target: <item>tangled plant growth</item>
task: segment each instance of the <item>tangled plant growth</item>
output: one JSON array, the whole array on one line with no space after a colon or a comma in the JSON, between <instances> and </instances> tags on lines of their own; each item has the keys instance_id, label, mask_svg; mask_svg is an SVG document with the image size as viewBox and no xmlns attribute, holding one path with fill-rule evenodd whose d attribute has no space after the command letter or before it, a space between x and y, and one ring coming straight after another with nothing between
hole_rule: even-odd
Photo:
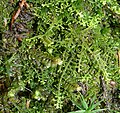
<instances>
[{"instance_id":1,"label":"tangled plant growth","mask_svg":"<svg viewBox=\"0 0 120 113\"><path fill-rule=\"evenodd\" d=\"M1 53L0 62L1 86L1 104L2 111L16 112L17 111L25 112L58 113L56 112L64 113L74 111L79 109L74 105L73 100L79 101L80 97L80 93L85 96L85 101L91 101L90 98L95 94L98 98L98 102L102 97L103 101L100 106L97 106L93 109L107 108L106 112L113 110L117 112L119 109L119 97L118 93L120 90L119 81L120 83L119 70L119 64L120 60L119 56L120 42L119 35L120 37L120 24L119 26L120 18L120 13L119 2L115 0L70 0L38 0L34 1L32 0L28 0L26 3L31 4L31 10L34 16L32 22L28 21L26 26L33 31L23 39L19 44L15 39L16 26L12 26L15 32L10 31L14 34L6 38L6 31L1 31L2 39L1 38L0 53ZM18 24L23 23L22 19L19 15L17 20ZM1 22L1 29L8 31L8 26L3 27ZM5 15L1 18L8 18L9 23L10 21L9 14ZM109 84L111 81L115 81L116 85L114 86ZM20 32L23 37L26 32ZM118 101L112 99L113 95ZM13 8L10 7L12 13ZM3 13L7 13L3 9Z\"/></svg>"}]
</instances>

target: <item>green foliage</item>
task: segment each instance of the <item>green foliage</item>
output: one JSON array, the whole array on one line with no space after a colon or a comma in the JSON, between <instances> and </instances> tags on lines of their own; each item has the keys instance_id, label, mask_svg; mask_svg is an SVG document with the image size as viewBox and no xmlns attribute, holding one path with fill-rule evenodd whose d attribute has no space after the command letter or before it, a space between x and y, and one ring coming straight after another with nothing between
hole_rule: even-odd
<instances>
[{"instance_id":1,"label":"green foliage","mask_svg":"<svg viewBox=\"0 0 120 113\"><path fill-rule=\"evenodd\" d=\"M33 29L34 33L26 37L28 38L23 39L22 43L13 42L13 37L12 36L6 39L5 35L2 35L2 43L0 46L1 50L0 51L1 55L0 60L0 72L2 80L6 81L7 93L1 95L5 98L4 104L6 109L7 107L9 112L17 112L19 111L24 112L55 113L59 112L62 113L67 112L74 111L82 113L87 111L88 112L96 112L101 111L100 107L105 108L98 102L94 96L90 103L87 103L89 99L93 94L99 95L100 91L100 81L99 77L103 76L108 89L111 90L109 85L109 81L113 80L118 84L117 88L120 89L120 78L119 73L118 58L116 58L117 53L120 49L120 38L119 40L120 33L119 24L120 12L119 3L115 0L49 0L28 0L28 3L32 3L31 11L33 11L34 15L34 20L28 24ZM79 86L80 90L78 92L83 90L81 86L77 85L80 81L84 84L87 84L88 89L84 95L88 95L89 98L83 98L83 96L78 93L75 94L74 92ZM12 11L10 12L6 8L2 11L4 12L2 18L9 18L8 20L10 21L10 17L9 16ZM29 109L26 108L26 102L27 98L31 100ZM0 22L0 28L8 30L8 28L4 28ZM80 98L82 105L76 103ZM71 102L71 101L81 110L78 110ZM12 106L9 106L8 99ZM68 105L67 109L64 107ZM75 101L71 100L74 98Z\"/></svg>"},{"instance_id":2,"label":"green foliage","mask_svg":"<svg viewBox=\"0 0 120 113\"><path fill-rule=\"evenodd\" d=\"M101 101L100 101L96 103L95 104L96 96L95 96L92 98L90 103L87 103L84 98L83 95L80 94L81 98L80 99L80 103L76 103L78 102L72 100L72 101L80 110L73 112L68 112L71 113L95 113L106 110L107 109L96 109L96 107L100 105Z\"/></svg>"}]
</instances>

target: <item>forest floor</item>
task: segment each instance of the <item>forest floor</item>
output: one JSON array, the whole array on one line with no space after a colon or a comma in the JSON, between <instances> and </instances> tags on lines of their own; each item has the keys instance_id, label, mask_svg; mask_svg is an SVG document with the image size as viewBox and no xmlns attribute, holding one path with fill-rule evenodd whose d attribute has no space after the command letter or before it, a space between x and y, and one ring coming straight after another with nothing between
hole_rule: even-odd
<instances>
[{"instance_id":1,"label":"forest floor","mask_svg":"<svg viewBox=\"0 0 120 113\"><path fill-rule=\"evenodd\" d=\"M44 5L39 4L39 0L35 1L29 0L26 3L26 0L19 1L15 0L8 0L6 1L2 0L0 4L0 71L0 113L11 113L15 112L22 113L32 113L36 112L43 113L65 113L78 110L79 106L76 102L80 103L80 98L84 97L84 99L89 107L92 98L96 97L95 103L101 101L100 105L95 107L95 109L108 109L102 112L111 113L119 113L120 109L120 45L120 38L119 40L120 32L120 20L120 16L111 12L107 10L105 11L111 14L110 19L106 20L108 22L101 22L97 28L85 27L76 23L77 19L72 23L67 17L69 14L66 13L61 16L62 19L58 19L54 14L51 16L45 12L49 12L47 8L53 8L52 5L46 2L42 1ZM110 22L113 17L115 22L115 23ZM58 5L58 9L62 10L62 8ZM101 34L105 32L105 35ZM71 14L73 13L71 10ZM63 6L67 9L64 5ZM77 7L76 10L77 13Z\"/></svg>"}]
</instances>

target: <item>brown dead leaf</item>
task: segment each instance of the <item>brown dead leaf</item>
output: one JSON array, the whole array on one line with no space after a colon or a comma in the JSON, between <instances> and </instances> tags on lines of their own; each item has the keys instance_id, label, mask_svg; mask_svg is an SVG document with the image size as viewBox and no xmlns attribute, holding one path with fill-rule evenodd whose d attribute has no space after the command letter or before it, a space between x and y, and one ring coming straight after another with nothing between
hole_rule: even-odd
<instances>
[{"instance_id":1,"label":"brown dead leaf","mask_svg":"<svg viewBox=\"0 0 120 113\"><path fill-rule=\"evenodd\" d=\"M16 34L15 36L18 41L18 42L22 42L22 35Z\"/></svg>"},{"instance_id":2,"label":"brown dead leaf","mask_svg":"<svg viewBox=\"0 0 120 113\"><path fill-rule=\"evenodd\" d=\"M22 42L22 38L20 37L17 38L18 42Z\"/></svg>"},{"instance_id":3,"label":"brown dead leaf","mask_svg":"<svg viewBox=\"0 0 120 113\"><path fill-rule=\"evenodd\" d=\"M12 26L14 22L19 15L21 10L20 11L20 7L14 14L12 17L11 23L10 26L10 30L12 30Z\"/></svg>"}]
</instances>

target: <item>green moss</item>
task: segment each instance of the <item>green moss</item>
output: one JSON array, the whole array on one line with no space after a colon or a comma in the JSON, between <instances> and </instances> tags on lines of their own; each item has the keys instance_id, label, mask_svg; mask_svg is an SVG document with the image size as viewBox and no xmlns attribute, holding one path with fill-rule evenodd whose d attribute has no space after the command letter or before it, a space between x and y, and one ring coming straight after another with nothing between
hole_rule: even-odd
<instances>
[{"instance_id":1,"label":"green moss","mask_svg":"<svg viewBox=\"0 0 120 113\"><path fill-rule=\"evenodd\" d=\"M11 96L15 96L16 98L20 98L21 103L19 106L18 101L14 102L12 107L6 103L11 111L16 112L22 109L22 111L26 110L26 112L57 113L58 112L63 113L77 110L76 106L72 104L72 99L79 101L80 97L80 91L84 96L86 102L91 101L91 97L95 94L99 99L104 98L103 104L97 107L112 109L112 104L119 105L115 100L113 103L111 101L113 94L111 93L115 87L116 93L120 88L119 83L120 83L118 59L117 51L120 49L119 28L119 13L118 3L114 1L104 1L96 0L96 3L92 0L88 1L78 0L57 0L53 1L35 0L37 1L28 0L27 2L34 6L24 12L25 13L31 13L34 18L28 22L26 17L23 22L21 17L18 17L16 21L18 24L26 22L26 27L29 31L29 34L22 32L21 35L26 35L20 43L16 41L15 34L18 31L15 31L15 26L12 27L14 28L10 33L10 37L6 36L6 32L4 33L2 32L8 30L8 23L5 28L3 18L7 18L9 24L11 17L11 12L16 9L7 3L9 2L2 1L0 9L2 13L0 24L2 37L0 47L2 48L0 60L0 64L1 68L0 73L2 76L2 81L6 81L9 82L7 92L15 91ZM27 98L31 100L29 110L25 106ZM116 81L116 85L113 89L110 85L110 80ZM8 99L10 94L3 93L3 98ZM15 1L13 5L15 5L17 1ZM109 105L105 104L109 101ZM14 90L15 88L20 90ZM103 97L104 93L106 97ZM116 8L114 6L115 4Z\"/></svg>"}]
</instances>

